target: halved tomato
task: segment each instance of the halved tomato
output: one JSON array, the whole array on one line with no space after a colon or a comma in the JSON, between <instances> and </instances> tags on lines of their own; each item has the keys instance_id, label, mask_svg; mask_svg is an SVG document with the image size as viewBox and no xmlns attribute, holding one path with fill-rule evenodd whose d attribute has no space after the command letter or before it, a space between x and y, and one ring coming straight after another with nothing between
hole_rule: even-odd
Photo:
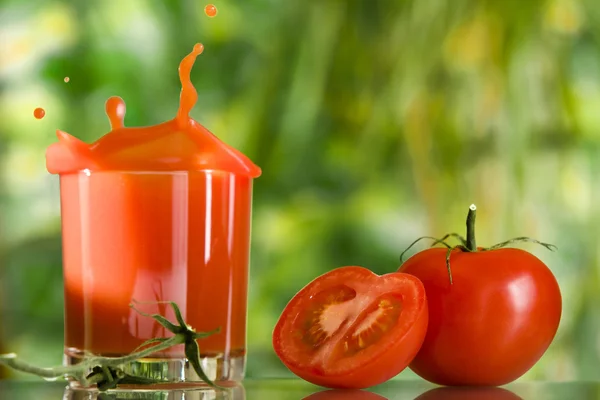
<instances>
[{"instance_id":1,"label":"halved tomato","mask_svg":"<svg viewBox=\"0 0 600 400\"><path fill-rule=\"evenodd\" d=\"M313 280L292 298L284 310L274 329L273 344L276 354L289 369L298 376L317 385L333 388L365 388L379 384L402 372L417 353L425 337L428 321L427 303L423 284L414 276L396 272L379 276L364 267L350 266L335 269Z\"/></svg>"}]
</instances>

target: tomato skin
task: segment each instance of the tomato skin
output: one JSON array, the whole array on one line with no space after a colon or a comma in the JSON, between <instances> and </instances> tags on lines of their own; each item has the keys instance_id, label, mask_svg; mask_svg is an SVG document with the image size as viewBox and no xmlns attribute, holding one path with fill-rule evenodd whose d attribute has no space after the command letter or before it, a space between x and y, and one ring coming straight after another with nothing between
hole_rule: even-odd
<instances>
[{"instance_id":1,"label":"tomato skin","mask_svg":"<svg viewBox=\"0 0 600 400\"><path fill-rule=\"evenodd\" d=\"M447 250L443 248L433 248L421 252L407 260L398 271L414 275L422 281L426 290L429 308L429 327L424 343L409 368L426 380L441 385L474 385L497 386L511 382L523 375L540 359L551 343L558 329L562 310L562 299L557 281L546 265L533 255L520 249L506 248L489 251L465 252L453 250L450 261L454 284L450 284L446 263Z\"/></svg>"},{"instance_id":2,"label":"tomato skin","mask_svg":"<svg viewBox=\"0 0 600 400\"><path fill-rule=\"evenodd\" d=\"M405 369L417 353L425 337L428 321L427 302L423 285L415 276L395 272L379 276L366 268L353 266L338 268L318 277L303 288L288 303L276 325L273 334L273 345L275 352L288 369L301 378L316 385L337 389L362 389L385 382ZM410 289L407 298L403 298L407 307L400 315L392 340L385 343L385 347L381 347L381 343L372 344L373 353L368 357L361 353L350 358L351 367L341 372L334 372L332 367L300 362L290 355L292 344L289 338L297 333L291 328L292 322L299 318L297 310L303 308L320 287L332 286L341 283L362 289L356 289L360 294L376 296L387 291L402 290L403 286ZM398 331L401 325L402 332Z\"/></svg>"}]
</instances>

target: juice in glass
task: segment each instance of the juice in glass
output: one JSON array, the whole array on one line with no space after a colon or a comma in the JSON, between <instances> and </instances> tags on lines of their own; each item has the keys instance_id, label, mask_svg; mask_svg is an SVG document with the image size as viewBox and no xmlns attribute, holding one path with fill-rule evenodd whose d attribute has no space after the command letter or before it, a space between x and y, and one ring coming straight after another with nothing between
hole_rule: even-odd
<instances>
[{"instance_id":1,"label":"juice in glass","mask_svg":"<svg viewBox=\"0 0 600 400\"><path fill-rule=\"evenodd\" d=\"M65 364L76 363L88 353L106 356L121 356L131 352L147 339L172 335L155 321L138 313L129 306L134 301L143 312L161 314L174 321L172 309L162 302L171 300L178 304L187 323L197 331L210 331L220 327L220 332L199 341L202 365L209 379L241 381L244 374L252 189L252 181L262 173L246 156L225 144L188 116L198 96L190 80L190 69L203 47L196 44L192 53L184 58L179 70L182 87L179 110L176 118L155 126L130 128L124 126L125 104L119 97L112 97L105 103L112 130L94 143L87 144L61 131L57 133L59 141L48 148L47 165L49 172L60 175L65 299ZM199 381L186 359L181 345L134 364L132 372L138 375L176 381Z\"/></svg>"}]
</instances>

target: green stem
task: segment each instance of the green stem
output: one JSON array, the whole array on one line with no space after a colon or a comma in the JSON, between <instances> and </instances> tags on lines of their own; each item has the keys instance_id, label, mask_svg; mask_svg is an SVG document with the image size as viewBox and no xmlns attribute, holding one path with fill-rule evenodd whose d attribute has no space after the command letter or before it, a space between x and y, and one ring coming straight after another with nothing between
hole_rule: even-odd
<instances>
[{"instance_id":1,"label":"green stem","mask_svg":"<svg viewBox=\"0 0 600 400\"><path fill-rule=\"evenodd\" d=\"M157 314L150 315L142 312L131 305L133 309L142 315L150 317L175 335L169 338L153 338L143 343L138 349L154 343L159 343L124 356L115 358L95 356L88 356L78 364L70 366L59 366L51 368L36 367L18 359L15 353L0 355L0 363L16 370L49 379L54 379L62 377L70 377L76 379L84 386L95 383L100 391L111 389L122 383L140 383L149 384L163 382L125 374L121 367L137 360L142 359L177 345L185 344L187 349L194 349L193 360L190 360L193 364L195 370L199 377L213 387L219 387L207 377L201 367L199 348L196 340L220 332L220 327L210 332L196 332L185 323L177 304L170 302L180 325L175 325L164 317Z\"/></svg>"},{"instance_id":2,"label":"green stem","mask_svg":"<svg viewBox=\"0 0 600 400\"><path fill-rule=\"evenodd\" d=\"M453 285L453 280L451 268L450 263L450 258L451 254L454 249L455 248L448 248L446 256L446 265L449 278L450 285Z\"/></svg>"},{"instance_id":3,"label":"green stem","mask_svg":"<svg viewBox=\"0 0 600 400\"><path fill-rule=\"evenodd\" d=\"M166 341L155 346L149 347L136 353L133 353L122 357L114 358L92 358L85 362L91 366L97 365L99 360L103 366L115 367L135 361L142 358L145 358L157 352L162 351L179 344L183 344L185 341L185 334L177 334Z\"/></svg>"},{"instance_id":4,"label":"green stem","mask_svg":"<svg viewBox=\"0 0 600 400\"><path fill-rule=\"evenodd\" d=\"M484 249L482 250L492 250L499 249L511 244L521 242L529 242L541 245L550 251L554 251L558 249L555 245L547 243L542 242L528 237L518 237L509 240Z\"/></svg>"},{"instance_id":5,"label":"green stem","mask_svg":"<svg viewBox=\"0 0 600 400\"><path fill-rule=\"evenodd\" d=\"M70 366L60 366L49 368L36 367L28 363L17 358L15 354L0 355L0 363L12 368L21 372L32 374L45 378L53 379L67 375L77 377L81 376L94 366L111 367L115 367L135 361L142 358L148 357L154 353L162 351L174 346L185 342L185 335L181 334L177 334L166 341L157 345L145 349L122 357L115 358L95 357L91 357L78 364Z\"/></svg>"},{"instance_id":6,"label":"green stem","mask_svg":"<svg viewBox=\"0 0 600 400\"><path fill-rule=\"evenodd\" d=\"M451 248L451 246L446 243L445 240L449 235L445 237L440 239L434 237L428 236L421 237L417 239L412 243L401 253L400 258L400 262L402 263L403 262L404 254L408 252L412 247L420 241L424 239L429 239L434 240L434 245L437 244L441 244L445 246L447 248Z\"/></svg>"},{"instance_id":7,"label":"green stem","mask_svg":"<svg viewBox=\"0 0 600 400\"><path fill-rule=\"evenodd\" d=\"M478 251L477 250L475 235L475 229L476 211L476 207L473 203L469 208L469 210L466 222L467 231L466 240L466 247L467 251L472 252Z\"/></svg>"},{"instance_id":8,"label":"green stem","mask_svg":"<svg viewBox=\"0 0 600 400\"><path fill-rule=\"evenodd\" d=\"M81 373L81 366L77 365L60 367L47 368L37 367L29 364L17 358L15 354L0 355L0 364L3 364L18 371L33 374L45 378L53 379L54 378L58 378L64 375L77 375Z\"/></svg>"}]
</instances>

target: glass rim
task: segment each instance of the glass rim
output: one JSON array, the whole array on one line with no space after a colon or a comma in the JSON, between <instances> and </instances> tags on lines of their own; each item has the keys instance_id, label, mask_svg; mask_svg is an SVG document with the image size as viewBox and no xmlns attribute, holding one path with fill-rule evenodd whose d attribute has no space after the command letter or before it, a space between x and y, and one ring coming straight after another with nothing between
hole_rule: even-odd
<instances>
[{"instance_id":1,"label":"glass rim","mask_svg":"<svg viewBox=\"0 0 600 400\"><path fill-rule=\"evenodd\" d=\"M127 175L187 175L191 173L195 173L207 175L221 174L224 175L231 175L237 177L244 177L251 180L256 179L250 175L237 173L230 171L218 169L187 170L92 170L87 168L82 170L65 173L56 174L61 177L66 176L80 176L82 175L90 177L93 175L104 174Z\"/></svg>"}]
</instances>

